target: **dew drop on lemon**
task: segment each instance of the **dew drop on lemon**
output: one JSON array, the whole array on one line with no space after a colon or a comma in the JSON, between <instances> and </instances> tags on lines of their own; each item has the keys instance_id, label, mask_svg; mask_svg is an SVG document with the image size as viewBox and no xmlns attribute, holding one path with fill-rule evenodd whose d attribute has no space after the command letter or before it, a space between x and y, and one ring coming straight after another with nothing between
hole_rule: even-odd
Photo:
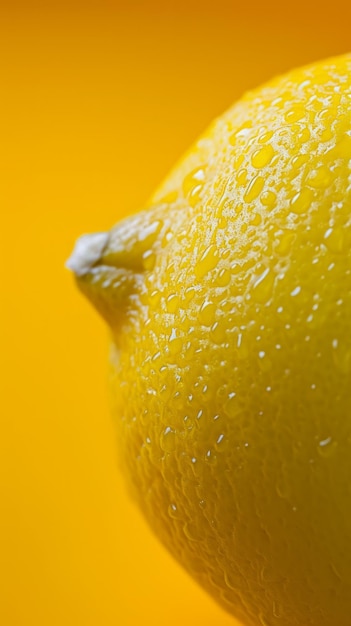
<instances>
[{"instance_id":1,"label":"dew drop on lemon","mask_svg":"<svg viewBox=\"0 0 351 626\"><path fill-rule=\"evenodd\" d=\"M333 135L333 130L332 132L331 126L328 126L322 131L321 136L321 141L324 142L328 142L332 139Z\"/></svg>"},{"instance_id":2,"label":"dew drop on lemon","mask_svg":"<svg viewBox=\"0 0 351 626\"><path fill-rule=\"evenodd\" d=\"M149 305L153 307L159 306L158 305L161 299L161 292L157 289L155 289L151 291L149 295Z\"/></svg>"},{"instance_id":3,"label":"dew drop on lemon","mask_svg":"<svg viewBox=\"0 0 351 626\"><path fill-rule=\"evenodd\" d=\"M261 203L265 206L272 208L275 206L277 199L276 195L273 191L267 190L263 191L260 197Z\"/></svg>"},{"instance_id":4,"label":"dew drop on lemon","mask_svg":"<svg viewBox=\"0 0 351 626\"><path fill-rule=\"evenodd\" d=\"M267 303L271 297L274 285L275 279L275 274L270 268L266 268L256 279L253 285L252 292L252 298L257 302L263 303Z\"/></svg>"},{"instance_id":5,"label":"dew drop on lemon","mask_svg":"<svg viewBox=\"0 0 351 626\"><path fill-rule=\"evenodd\" d=\"M167 426L163 432L160 438L160 445L163 451L168 452L173 452L175 448L176 444L176 434L174 430L169 426Z\"/></svg>"},{"instance_id":6,"label":"dew drop on lemon","mask_svg":"<svg viewBox=\"0 0 351 626\"><path fill-rule=\"evenodd\" d=\"M258 169L262 168L269 164L273 157L275 153L273 148L269 143L254 152L251 158L251 162L253 166Z\"/></svg>"},{"instance_id":7,"label":"dew drop on lemon","mask_svg":"<svg viewBox=\"0 0 351 626\"><path fill-rule=\"evenodd\" d=\"M351 159L351 136L346 132L341 138L339 138L334 147L328 153L329 158L338 159Z\"/></svg>"},{"instance_id":8,"label":"dew drop on lemon","mask_svg":"<svg viewBox=\"0 0 351 626\"><path fill-rule=\"evenodd\" d=\"M217 266L219 258L219 252L217 247L214 243L206 248L195 267L195 274L198 279L203 277Z\"/></svg>"},{"instance_id":9,"label":"dew drop on lemon","mask_svg":"<svg viewBox=\"0 0 351 626\"><path fill-rule=\"evenodd\" d=\"M168 312L171 313L175 313L179 308L180 303L180 299L178 295L174 293L168 296L166 300L166 307Z\"/></svg>"},{"instance_id":10,"label":"dew drop on lemon","mask_svg":"<svg viewBox=\"0 0 351 626\"><path fill-rule=\"evenodd\" d=\"M193 189L199 185L203 184L205 177L205 167L201 167L193 170L184 178L183 183L183 192L186 197Z\"/></svg>"},{"instance_id":11,"label":"dew drop on lemon","mask_svg":"<svg viewBox=\"0 0 351 626\"><path fill-rule=\"evenodd\" d=\"M175 356L179 354L182 350L184 343L183 339L180 336L179 338L173 330L169 338L167 346L168 348L169 353L171 356Z\"/></svg>"},{"instance_id":12,"label":"dew drop on lemon","mask_svg":"<svg viewBox=\"0 0 351 626\"><path fill-rule=\"evenodd\" d=\"M291 161L292 166L297 169L301 167L307 163L309 159L309 156L306 154L300 154L294 156Z\"/></svg>"},{"instance_id":13,"label":"dew drop on lemon","mask_svg":"<svg viewBox=\"0 0 351 626\"><path fill-rule=\"evenodd\" d=\"M230 283L231 279L231 273L229 269L227 268L222 268L219 272L216 279L218 286L223 287L227 286Z\"/></svg>"},{"instance_id":14,"label":"dew drop on lemon","mask_svg":"<svg viewBox=\"0 0 351 626\"><path fill-rule=\"evenodd\" d=\"M326 246L330 251L334 253L339 254L343 252L345 247L345 238L344 229L335 227L334 228L330 228L325 232L324 237L324 242Z\"/></svg>"},{"instance_id":15,"label":"dew drop on lemon","mask_svg":"<svg viewBox=\"0 0 351 626\"><path fill-rule=\"evenodd\" d=\"M314 192L306 187L305 187L295 194L291 200L290 205L292 212L298 214L302 214L306 212L309 208L314 198Z\"/></svg>"},{"instance_id":16,"label":"dew drop on lemon","mask_svg":"<svg viewBox=\"0 0 351 626\"><path fill-rule=\"evenodd\" d=\"M202 540L202 535L201 530L198 529L195 524L191 522L187 522L183 527L184 533L189 540L197 542Z\"/></svg>"},{"instance_id":17,"label":"dew drop on lemon","mask_svg":"<svg viewBox=\"0 0 351 626\"><path fill-rule=\"evenodd\" d=\"M216 314L217 306L214 302L209 301L205 301L201 306L199 310L198 317L200 323L206 326L210 326L214 323Z\"/></svg>"},{"instance_id":18,"label":"dew drop on lemon","mask_svg":"<svg viewBox=\"0 0 351 626\"><path fill-rule=\"evenodd\" d=\"M248 173L247 175L247 171L244 167L243 169L239 170L237 175L236 178L237 184L240 186L246 185L247 179Z\"/></svg>"},{"instance_id":19,"label":"dew drop on lemon","mask_svg":"<svg viewBox=\"0 0 351 626\"><path fill-rule=\"evenodd\" d=\"M306 114L306 112L304 108L300 106L296 106L291 108L290 109L285 115L285 121L288 123L292 123L301 120Z\"/></svg>"},{"instance_id":20,"label":"dew drop on lemon","mask_svg":"<svg viewBox=\"0 0 351 626\"><path fill-rule=\"evenodd\" d=\"M150 271L153 269L156 261L156 257L155 253L151 250L148 250L143 253L142 257L142 261L144 269Z\"/></svg>"},{"instance_id":21,"label":"dew drop on lemon","mask_svg":"<svg viewBox=\"0 0 351 626\"><path fill-rule=\"evenodd\" d=\"M175 503L171 503L168 508L168 513L170 517L176 520L181 519L182 517L180 513L176 504Z\"/></svg>"},{"instance_id":22,"label":"dew drop on lemon","mask_svg":"<svg viewBox=\"0 0 351 626\"><path fill-rule=\"evenodd\" d=\"M224 322L220 320L216 321L215 321L211 327L209 337L210 335L211 341L217 345L221 345L225 343L227 336L227 330L226 326Z\"/></svg>"},{"instance_id":23,"label":"dew drop on lemon","mask_svg":"<svg viewBox=\"0 0 351 626\"><path fill-rule=\"evenodd\" d=\"M328 437L324 439L319 441L317 446L317 450L319 455L324 458L328 458L332 456L336 451L337 446L337 442L330 437Z\"/></svg>"},{"instance_id":24,"label":"dew drop on lemon","mask_svg":"<svg viewBox=\"0 0 351 626\"><path fill-rule=\"evenodd\" d=\"M276 252L280 255L284 256L290 253L291 248L296 236L293 231L284 230L286 231L280 232L277 236L277 244L275 248Z\"/></svg>"},{"instance_id":25,"label":"dew drop on lemon","mask_svg":"<svg viewBox=\"0 0 351 626\"><path fill-rule=\"evenodd\" d=\"M257 198L261 192L264 186L264 179L261 175L256 175L251 181L246 190L244 195L244 199L247 203L251 202Z\"/></svg>"},{"instance_id":26,"label":"dew drop on lemon","mask_svg":"<svg viewBox=\"0 0 351 626\"><path fill-rule=\"evenodd\" d=\"M188 197L189 202L190 206L194 207L200 202L202 195L203 185L197 185L189 192Z\"/></svg>"},{"instance_id":27,"label":"dew drop on lemon","mask_svg":"<svg viewBox=\"0 0 351 626\"><path fill-rule=\"evenodd\" d=\"M265 143L269 141L273 136L273 134L274 134L272 130L268 131L266 131L259 136L258 138L258 142L261 143Z\"/></svg>"},{"instance_id":28,"label":"dew drop on lemon","mask_svg":"<svg viewBox=\"0 0 351 626\"><path fill-rule=\"evenodd\" d=\"M331 177L330 169L324 166L322 166L311 171L306 179L307 184L312 187L318 189L318 188L322 189L328 187L329 183L330 183Z\"/></svg>"}]
</instances>

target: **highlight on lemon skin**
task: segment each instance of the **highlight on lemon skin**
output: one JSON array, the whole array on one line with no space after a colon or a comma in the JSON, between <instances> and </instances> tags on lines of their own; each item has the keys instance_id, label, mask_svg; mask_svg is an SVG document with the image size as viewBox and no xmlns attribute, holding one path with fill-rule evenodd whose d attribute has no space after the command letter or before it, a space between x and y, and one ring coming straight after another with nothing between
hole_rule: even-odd
<instances>
[{"instance_id":1,"label":"highlight on lemon skin","mask_svg":"<svg viewBox=\"0 0 351 626\"><path fill-rule=\"evenodd\" d=\"M116 225L109 233L99 233L82 239L70 262L79 286L105 318L111 329L111 388L112 410L117 430L120 463L131 492L152 529L180 563L224 607L246 626L350 626L351 604L351 394L351 55L347 55L293 71L247 94L208 129L158 189L146 209Z\"/></svg>"}]
</instances>

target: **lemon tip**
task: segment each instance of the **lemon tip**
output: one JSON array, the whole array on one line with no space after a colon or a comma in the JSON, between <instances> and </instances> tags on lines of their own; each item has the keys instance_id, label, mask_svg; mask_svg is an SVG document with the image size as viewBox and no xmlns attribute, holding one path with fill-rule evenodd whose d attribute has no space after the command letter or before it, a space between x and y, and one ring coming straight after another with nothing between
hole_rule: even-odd
<instances>
[{"instance_id":1,"label":"lemon tip","mask_svg":"<svg viewBox=\"0 0 351 626\"><path fill-rule=\"evenodd\" d=\"M108 240L108 233L100 232L99 233L87 234L80 237L76 242L75 246L71 255L64 265L78 277L83 276L98 262L102 255L103 251L107 244Z\"/></svg>"}]
</instances>

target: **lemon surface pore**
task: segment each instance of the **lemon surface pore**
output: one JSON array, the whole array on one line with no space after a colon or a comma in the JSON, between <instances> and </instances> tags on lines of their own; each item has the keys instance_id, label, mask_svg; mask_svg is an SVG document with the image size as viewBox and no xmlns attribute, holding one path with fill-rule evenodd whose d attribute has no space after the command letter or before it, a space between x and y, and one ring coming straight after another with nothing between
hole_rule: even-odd
<instances>
[{"instance_id":1,"label":"lemon surface pore","mask_svg":"<svg viewBox=\"0 0 351 626\"><path fill-rule=\"evenodd\" d=\"M80 273L79 284L111 325L111 385L121 462L131 489L151 527L177 559L226 609L249 626L349 626L351 610L351 390L351 56L344 56L292 72L245 96L209 128L161 187L146 210L113 228L99 261Z\"/></svg>"}]
</instances>

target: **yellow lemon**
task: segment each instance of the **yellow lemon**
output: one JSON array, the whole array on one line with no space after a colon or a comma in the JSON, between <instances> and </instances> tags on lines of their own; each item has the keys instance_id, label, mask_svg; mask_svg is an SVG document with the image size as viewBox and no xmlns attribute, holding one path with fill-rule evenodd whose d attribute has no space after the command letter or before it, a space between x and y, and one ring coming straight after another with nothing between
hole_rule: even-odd
<instances>
[{"instance_id":1,"label":"yellow lemon","mask_svg":"<svg viewBox=\"0 0 351 626\"><path fill-rule=\"evenodd\" d=\"M121 463L133 494L153 530L172 553L204 588L246 626L351 626L351 56L344 56L294 71L250 93L212 124L156 193L147 209L115 226L110 232L82 237L68 265L76 272L80 287L106 319L111 329L111 386Z\"/></svg>"}]
</instances>

